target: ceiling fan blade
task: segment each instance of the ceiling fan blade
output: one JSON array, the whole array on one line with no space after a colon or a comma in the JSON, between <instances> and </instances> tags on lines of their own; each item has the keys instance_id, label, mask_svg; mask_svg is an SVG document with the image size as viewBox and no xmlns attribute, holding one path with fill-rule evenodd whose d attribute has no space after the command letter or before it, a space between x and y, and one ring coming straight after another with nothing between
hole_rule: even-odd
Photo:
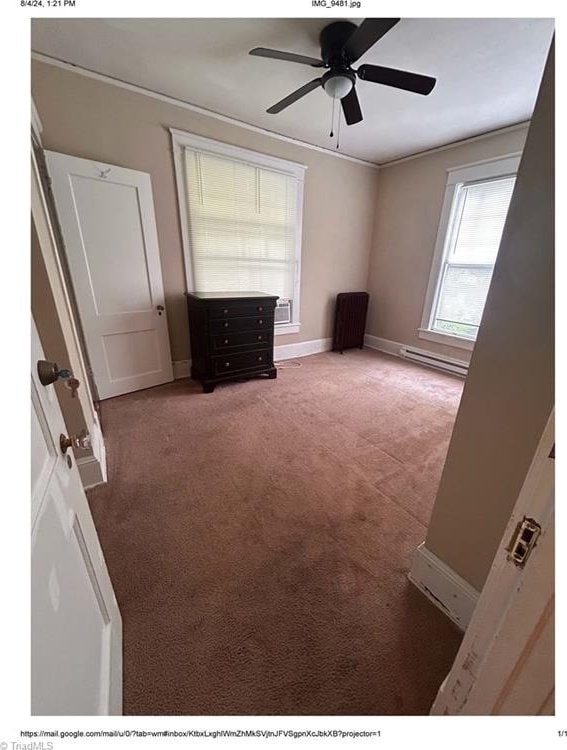
<instances>
[{"instance_id":1,"label":"ceiling fan blade","mask_svg":"<svg viewBox=\"0 0 567 750\"><path fill-rule=\"evenodd\" d=\"M352 34L345 43L343 50L346 54L350 62L355 62L383 36L394 26L401 20L398 18L391 18L387 19L365 19Z\"/></svg>"},{"instance_id":2,"label":"ceiling fan blade","mask_svg":"<svg viewBox=\"0 0 567 750\"><path fill-rule=\"evenodd\" d=\"M317 78L304 85L281 100L268 109L267 112L271 114L277 114L287 107L318 87L322 85L322 78Z\"/></svg>"},{"instance_id":3,"label":"ceiling fan blade","mask_svg":"<svg viewBox=\"0 0 567 750\"><path fill-rule=\"evenodd\" d=\"M363 120L363 116L361 110L357 94L354 85L350 92L340 100L347 125L353 125Z\"/></svg>"},{"instance_id":4,"label":"ceiling fan blade","mask_svg":"<svg viewBox=\"0 0 567 750\"><path fill-rule=\"evenodd\" d=\"M357 74L361 79L405 90L424 95L428 95L433 89L436 83L436 78L391 68L367 64L359 66Z\"/></svg>"},{"instance_id":5,"label":"ceiling fan blade","mask_svg":"<svg viewBox=\"0 0 567 750\"><path fill-rule=\"evenodd\" d=\"M323 67L323 61L311 57L288 52L259 47L250 50L249 55L281 60L308 65L315 67Z\"/></svg>"}]
</instances>

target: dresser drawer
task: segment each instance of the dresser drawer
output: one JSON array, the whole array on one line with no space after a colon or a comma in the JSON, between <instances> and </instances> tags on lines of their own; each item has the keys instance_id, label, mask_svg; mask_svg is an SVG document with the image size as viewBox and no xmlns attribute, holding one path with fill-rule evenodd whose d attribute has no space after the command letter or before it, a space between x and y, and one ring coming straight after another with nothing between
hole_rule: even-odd
<instances>
[{"instance_id":1,"label":"dresser drawer","mask_svg":"<svg viewBox=\"0 0 567 750\"><path fill-rule=\"evenodd\" d=\"M263 332L256 331L240 333L231 333L219 335L211 337L211 349L213 353L232 350L236 348L264 348L272 345L273 338L271 330Z\"/></svg>"},{"instance_id":2,"label":"dresser drawer","mask_svg":"<svg viewBox=\"0 0 567 750\"><path fill-rule=\"evenodd\" d=\"M213 369L213 376L219 376L228 373L255 369L256 368L265 368L272 365L272 349L266 349L264 350L256 350L252 352L246 352L230 354L220 357L212 357Z\"/></svg>"},{"instance_id":3,"label":"dresser drawer","mask_svg":"<svg viewBox=\"0 0 567 750\"><path fill-rule=\"evenodd\" d=\"M274 322L273 314L268 316L248 317L233 318L225 320L221 319L215 319L210 321L210 332L214 335L224 333L264 329L270 332L273 328Z\"/></svg>"},{"instance_id":4,"label":"dresser drawer","mask_svg":"<svg viewBox=\"0 0 567 750\"><path fill-rule=\"evenodd\" d=\"M273 315L274 311L274 307L273 303L267 304L261 300L252 304L241 305L227 304L209 307L209 317L212 319L240 317L250 317L264 314L269 315Z\"/></svg>"}]
</instances>

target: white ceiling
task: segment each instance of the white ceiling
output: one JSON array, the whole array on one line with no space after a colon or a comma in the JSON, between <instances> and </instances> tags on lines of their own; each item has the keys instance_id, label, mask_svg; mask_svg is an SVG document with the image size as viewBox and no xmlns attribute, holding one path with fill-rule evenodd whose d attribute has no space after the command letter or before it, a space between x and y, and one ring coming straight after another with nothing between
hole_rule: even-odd
<instances>
[{"instance_id":1,"label":"white ceiling","mask_svg":"<svg viewBox=\"0 0 567 750\"><path fill-rule=\"evenodd\" d=\"M156 91L298 140L333 150L336 142L329 138L332 100L320 88L276 116L264 111L284 96L320 74L316 69L301 65L249 56L247 51L258 45L319 57L318 33L331 20L313 19L32 19L32 50ZM349 127L342 123L340 149L344 154L379 163L530 119L553 30L553 22L548 19L404 19L356 63L374 63L436 76L439 82L427 98L360 80L356 84L365 121Z\"/></svg>"}]
</instances>

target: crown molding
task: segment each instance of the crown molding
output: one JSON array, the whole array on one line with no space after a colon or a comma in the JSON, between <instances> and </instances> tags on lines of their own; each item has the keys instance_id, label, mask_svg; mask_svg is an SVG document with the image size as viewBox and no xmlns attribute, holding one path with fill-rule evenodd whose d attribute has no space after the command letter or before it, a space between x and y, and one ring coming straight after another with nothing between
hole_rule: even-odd
<instances>
[{"instance_id":1,"label":"crown molding","mask_svg":"<svg viewBox=\"0 0 567 750\"><path fill-rule=\"evenodd\" d=\"M344 154L274 132L190 103L180 99L130 83L114 77L99 73L45 54L32 51L31 59L59 68L151 98L203 115L219 120L223 122L255 132L265 136L330 156L375 169L380 169L378 164Z\"/></svg>"},{"instance_id":2,"label":"crown molding","mask_svg":"<svg viewBox=\"0 0 567 750\"><path fill-rule=\"evenodd\" d=\"M431 154L443 151L476 142L487 138L496 136L523 129L529 127L531 121L527 120L512 125L485 132L465 139L455 141L436 147L415 153L410 155L386 162L381 162L379 166L384 168L404 163L408 161L427 156Z\"/></svg>"},{"instance_id":3,"label":"crown molding","mask_svg":"<svg viewBox=\"0 0 567 750\"><path fill-rule=\"evenodd\" d=\"M415 159L498 135L526 128L530 124L530 120L524 121L438 146L395 159L378 163L368 161L312 144L262 128L174 97L121 80L36 51L32 51L31 58L37 61L56 67L151 98L206 116L219 120L228 124L246 129L277 140L289 143L296 146L378 170L385 167L394 166Z\"/></svg>"}]
</instances>

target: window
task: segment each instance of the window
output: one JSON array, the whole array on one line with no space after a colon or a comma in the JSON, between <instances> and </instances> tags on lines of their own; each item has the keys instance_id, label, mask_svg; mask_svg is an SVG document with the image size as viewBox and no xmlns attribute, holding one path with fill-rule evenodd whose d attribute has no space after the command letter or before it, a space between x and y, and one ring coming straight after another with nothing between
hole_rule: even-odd
<instances>
[{"instance_id":1,"label":"window","mask_svg":"<svg viewBox=\"0 0 567 750\"><path fill-rule=\"evenodd\" d=\"M447 245L447 251L441 274L438 296L433 314L431 329L435 331L446 332L474 340L480 324L514 183L513 176L489 181L459 185L455 194L455 210Z\"/></svg>"},{"instance_id":2,"label":"window","mask_svg":"<svg viewBox=\"0 0 567 750\"><path fill-rule=\"evenodd\" d=\"M515 180L519 157L508 157L450 171L439 230L437 244L422 323L419 333L420 337L471 349L474 344L482 317Z\"/></svg>"},{"instance_id":3,"label":"window","mask_svg":"<svg viewBox=\"0 0 567 750\"><path fill-rule=\"evenodd\" d=\"M304 166L172 130L185 256L188 289L202 291L259 291L279 295L281 304L290 301L289 323L276 323L276 333L299 332L299 284Z\"/></svg>"}]
</instances>

